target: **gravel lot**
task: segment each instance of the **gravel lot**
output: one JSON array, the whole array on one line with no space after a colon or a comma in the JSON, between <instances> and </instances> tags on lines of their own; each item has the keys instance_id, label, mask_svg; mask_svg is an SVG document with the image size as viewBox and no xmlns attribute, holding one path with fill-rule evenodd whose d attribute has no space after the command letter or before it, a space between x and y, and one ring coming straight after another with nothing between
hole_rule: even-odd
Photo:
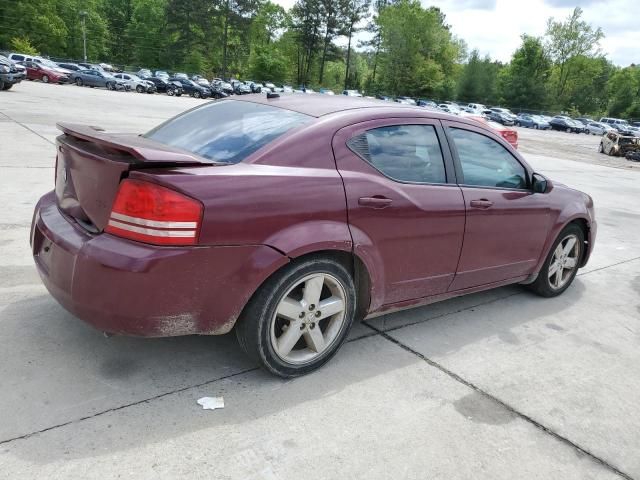
<instances>
[{"instance_id":1,"label":"gravel lot","mask_svg":"<svg viewBox=\"0 0 640 480\"><path fill-rule=\"evenodd\" d=\"M597 137L520 129L520 148L538 171L593 195L600 227L593 259L563 296L546 301L515 286L477 294L356 324L350 341L328 366L307 377L285 382L265 374L242 355L233 336L156 339L106 338L67 313L48 296L33 267L28 241L32 210L37 198L53 187L55 121L74 121L120 130L141 131L203 101L25 82L0 95L0 202L5 205L0 217L0 479L208 478L221 479L358 478L475 479L640 479L640 212L640 175L636 165L596 154ZM225 409L205 412L195 401L202 396L225 396Z\"/></svg>"}]
</instances>

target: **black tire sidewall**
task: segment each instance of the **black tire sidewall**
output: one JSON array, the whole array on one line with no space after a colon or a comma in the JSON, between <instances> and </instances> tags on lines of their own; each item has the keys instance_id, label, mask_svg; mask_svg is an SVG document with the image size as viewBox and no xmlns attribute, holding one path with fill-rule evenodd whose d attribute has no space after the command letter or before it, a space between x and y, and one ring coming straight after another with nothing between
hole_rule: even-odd
<instances>
[{"instance_id":1,"label":"black tire sidewall","mask_svg":"<svg viewBox=\"0 0 640 480\"><path fill-rule=\"evenodd\" d=\"M348 270L339 263L333 260L320 258L312 258L289 265L269 279L252 298L239 319L236 331L240 344L249 356L260 362L265 369L276 375L287 378L304 375L319 368L326 363L335 355L347 338L355 317L357 296L353 279ZM314 273L329 273L340 282L345 292L346 298L345 320L339 333L332 346L311 362L303 365L295 365L287 363L280 359L271 345L270 334L271 322L278 304L285 293L303 278Z\"/></svg>"},{"instance_id":2,"label":"black tire sidewall","mask_svg":"<svg viewBox=\"0 0 640 480\"><path fill-rule=\"evenodd\" d=\"M546 259L536 280L532 285L533 290L540 295L547 297L553 297L561 294L570 287L573 282L578 271L581 259L583 258L585 245L584 231L576 224L570 224L563 229L557 237L550 249ZM564 238L571 234L577 235L579 247L578 264L572 273L571 277L564 286L559 289L552 288L549 281L548 272L549 268L554 252L558 245Z\"/></svg>"}]
</instances>

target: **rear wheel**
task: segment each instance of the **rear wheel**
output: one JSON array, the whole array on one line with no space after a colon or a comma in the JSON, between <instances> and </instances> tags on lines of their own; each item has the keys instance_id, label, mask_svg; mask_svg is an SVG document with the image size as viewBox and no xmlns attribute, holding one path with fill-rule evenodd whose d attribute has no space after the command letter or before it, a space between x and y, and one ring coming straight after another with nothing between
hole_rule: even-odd
<instances>
[{"instance_id":1,"label":"rear wheel","mask_svg":"<svg viewBox=\"0 0 640 480\"><path fill-rule=\"evenodd\" d=\"M141 85L137 85L136 88L136 92L141 93L145 92L144 91L144 89Z\"/></svg>"},{"instance_id":2,"label":"rear wheel","mask_svg":"<svg viewBox=\"0 0 640 480\"><path fill-rule=\"evenodd\" d=\"M196 90L193 94L194 97L197 98L201 98L201 96L202 96L200 92Z\"/></svg>"},{"instance_id":3,"label":"rear wheel","mask_svg":"<svg viewBox=\"0 0 640 480\"><path fill-rule=\"evenodd\" d=\"M83 86L83 80L79 77L77 77L75 81L76 85L79 86Z\"/></svg>"},{"instance_id":4,"label":"rear wheel","mask_svg":"<svg viewBox=\"0 0 640 480\"><path fill-rule=\"evenodd\" d=\"M571 133L572 131L572 129L570 128L566 128L566 130L564 130L568 133Z\"/></svg>"},{"instance_id":5,"label":"rear wheel","mask_svg":"<svg viewBox=\"0 0 640 480\"><path fill-rule=\"evenodd\" d=\"M549 254L535 282L528 287L535 293L544 297L553 297L559 295L565 291L573 281L577 273L583 253L584 245L584 234L582 230L578 225L570 224L560 233Z\"/></svg>"},{"instance_id":6,"label":"rear wheel","mask_svg":"<svg viewBox=\"0 0 640 480\"><path fill-rule=\"evenodd\" d=\"M175 93L173 89L167 89L166 92L167 95L170 96L174 96Z\"/></svg>"},{"instance_id":7,"label":"rear wheel","mask_svg":"<svg viewBox=\"0 0 640 480\"><path fill-rule=\"evenodd\" d=\"M282 377L293 377L309 373L327 363L344 342L352 325L356 310L356 292L352 277L344 266L331 259L317 257L290 264L267 281L247 304L236 326L236 334L240 344L247 354L270 372Z\"/></svg>"},{"instance_id":8,"label":"rear wheel","mask_svg":"<svg viewBox=\"0 0 640 480\"><path fill-rule=\"evenodd\" d=\"M43 83L49 83L50 80L48 75L44 74L46 75L43 75L41 79Z\"/></svg>"}]
</instances>

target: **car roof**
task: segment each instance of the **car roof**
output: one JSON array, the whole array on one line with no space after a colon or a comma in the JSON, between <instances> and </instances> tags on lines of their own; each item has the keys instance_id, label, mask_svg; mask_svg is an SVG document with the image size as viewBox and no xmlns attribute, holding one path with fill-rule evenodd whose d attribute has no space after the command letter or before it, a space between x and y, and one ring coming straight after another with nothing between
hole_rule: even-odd
<instances>
[{"instance_id":1,"label":"car roof","mask_svg":"<svg viewBox=\"0 0 640 480\"><path fill-rule=\"evenodd\" d=\"M316 117L342 113L357 114L361 113L366 117L376 114L382 117L420 117L453 121L478 126L478 122L444 112L408 104L392 103L381 100L337 95L333 96L317 95L319 96L292 93L294 94L282 94L278 97L267 99L267 97L259 94L246 95L239 97L235 97L228 101L242 101L270 105Z\"/></svg>"}]
</instances>

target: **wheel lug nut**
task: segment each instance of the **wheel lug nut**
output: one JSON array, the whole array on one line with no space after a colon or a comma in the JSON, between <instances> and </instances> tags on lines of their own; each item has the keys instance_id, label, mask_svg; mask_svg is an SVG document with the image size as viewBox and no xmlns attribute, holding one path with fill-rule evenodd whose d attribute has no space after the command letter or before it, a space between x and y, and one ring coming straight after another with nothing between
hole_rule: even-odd
<instances>
[{"instance_id":1,"label":"wheel lug nut","mask_svg":"<svg viewBox=\"0 0 640 480\"><path fill-rule=\"evenodd\" d=\"M310 329L314 329L316 324L315 323L311 323L310 325Z\"/></svg>"},{"instance_id":2,"label":"wheel lug nut","mask_svg":"<svg viewBox=\"0 0 640 480\"><path fill-rule=\"evenodd\" d=\"M303 323L300 325L300 330L304 330L306 325L307 324Z\"/></svg>"},{"instance_id":3,"label":"wheel lug nut","mask_svg":"<svg viewBox=\"0 0 640 480\"><path fill-rule=\"evenodd\" d=\"M319 311L316 311L315 315L316 317L320 317L321 315L321 311L317 310Z\"/></svg>"},{"instance_id":4,"label":"wheel lug nut","mask_svg":"<svg viewBox=\"0 0 640 480\"><path fill-rule=\"evenodd\" d=\"M301 317L301 319L305 317L305 312L300 312L299 317L300 319Z\"/></svg>"},{"instance_id":5,"label":"wheel lug nut","mask_svg":"<svg viewBox=\"0 0 640 480\"><path fill-rule=\"evenodd\" d=\"M312 304L308 306L309 310L309 311L313 311L315 309L315 305L313 304Z\"/></svg>"}]
</instances>

